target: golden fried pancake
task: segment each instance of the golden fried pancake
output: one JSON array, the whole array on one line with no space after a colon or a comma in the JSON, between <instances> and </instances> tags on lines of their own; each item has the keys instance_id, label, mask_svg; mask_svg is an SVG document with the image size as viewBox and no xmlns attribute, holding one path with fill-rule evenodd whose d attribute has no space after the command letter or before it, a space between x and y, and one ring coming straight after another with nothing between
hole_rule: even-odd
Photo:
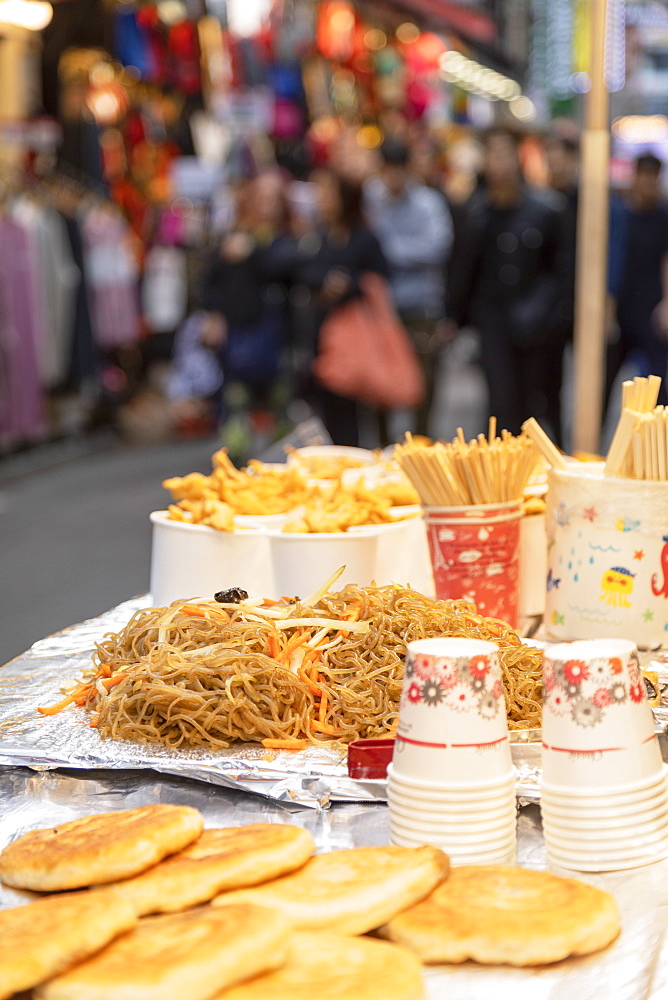
<instances>
[{"instance_id":1,"label":"golden fried pancake","mask_svg":"<svg viewBox=\"0 0 668 1000\"><path fill-rule=\"evenodd\" d=\"M443 852L433 847L407 848L393 846L350 849L315 856L296 872L254 888L227 893L217 897L212 905L221 906L242 901L275 908L287 916L296 928L333 930L343 934L361 934L377 927L428 895L449 873L449 860Z\"/></svg>"},{"instance_id":2,"label":"golden fried pancake","mask_svg":"<svg viewBox=\"0 0 668 1000\"><path fill-rule=\"evenodd\" d=\"M255 978L217 996L215 1000L326 1000L422 1000L424 994L421 963L409 952L394 945L364 937L350 937L328 933L297 933L293 935L287 963L277 970Z\"/></svg>"},{"instance_id":3,"label":"golden fried pancake","mask_svg":"<svg viewBox=\"0 0 668 1000\"><path fill-rule=\"evenodd\" d=\"M284 962L290 939L290 926L279 913L250 905L214 909L208 906L173 915L151 917L140 921L136 928L84 963L40 987L34 994L38 1000L181 1000L206 1000L217 992L246 979L275 968Z\"/></svg>"},{"instance_id":4,"label":"golden fried pancake","mask_svg":"<svg viewBox=\"0 0 668 1000\"><path fill-rule=\"evenodd\" d=\"M39 891L65 890L114 881L138 874L167 856L184 848L199 836L203 827L203 818L195 808L170 805L152 805L130 810L87 816L51 829L31 831L8 845L0 855L0 879L8 885Z\"/></svg>"},{"instance_id":5,"label":"golden fried pancake","mask_svg":"<svg viewBox=\"0 0 668 1000\"><path fill-rule=\"evenodd\" d=\"M422 902L391 920L382 931L384 936L415 951L425 963L456 963L471 959L483 964L540 965L555 962L572 955L587 954L604 948L614 940L620 931L620 915L614 898L608 893L576 880L557 877L546 872L501 866L468 866L454 869L447 880Z\"/></svg>"},{"instance_id":6,"label":"golden fried pancake","mask_svg":"<svg viewBox=\"0 0 668 1000\"><path fill-rule=\"evenodd\" d=\"M224 829L205 830L197 841L183 851L134 878L117 884L116 888L133 906L138 915L183 910L209 900L222 891L261 883L301 867L315 850L315 844L309 832L299 827L280 824L258 824Z\"/></svg>"},{"instance_id":7,"label":"golden fried pancake","mask_svg":"<svg viewBox=\"0 0 668 1000\"><path fill-rule=\"evenodd\" d=\"M0 1000L4 1000L16 992L29 989L60 973L97 952L116 936L132 928L137 921L131 905L110 888L46 897L17 908L0 910Z\"/></svg>"}]
</instances>

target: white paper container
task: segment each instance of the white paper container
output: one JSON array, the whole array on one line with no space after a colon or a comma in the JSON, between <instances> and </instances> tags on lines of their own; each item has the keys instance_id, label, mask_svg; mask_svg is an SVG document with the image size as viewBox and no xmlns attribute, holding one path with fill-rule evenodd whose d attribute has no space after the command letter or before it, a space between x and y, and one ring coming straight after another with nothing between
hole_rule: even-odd
<instances>
[{"instance_id":1,"label":"white paper container","mask_svg":"<svg viewBox=\"0 0 668 1000\"><path fill-rule=\"evenodd\" d=\"M543 670L542 767L544 784L616 791L620 785L659 778L664 770L658 741L654 733L654 722L638 663L635 642L621 639L597 639L558 644L545 649Z\"/></svg>"},{"instance_id":2,"label":"white paper container","mask_svg":"<svg viewBox=\"0 0 668 1000\"><path fill-rule=\"evenodd\" d=\"M464 784L482 782L507 776L512 766L505 701L497 648L493 643L463 638L436 638L409 642L393 758L393 771L399 777Z\"/></svg>"},{"instance_id":3,"label":"white paper container","mask_svg":"<svg viewBox=\"0 0 668 1000\"><path fill-rule=\"evenodd\" d=\"M237 586L247 590L251 596L278 597L273 588L268 537L263 531L251 529L235 532L224 532L202 525L193 525L169 519L165 510L151 513L152 533L150 591L154 606L165 606L176 600L208 596L212 598L215 592Z\"/></svg>"},{"instance_id":4,"label":"white paper container","mask_svg":"<svg viewBox=\"0 0 668 1000\"><path fill-rule=\"evenodd\" d=\"M350 529L353 533L373 531L378 533L378 543L376 557L376 580L380 585L393 582L409 587L432 598L436 595L425 525L420 507L412 507L404 508L392 508L391 513L396 517L407 514L402 520L380 525L366 526Z\"/></svg>"},{"instance_id":5,"label":"white paper container","mask_svg":"<svg viewBox=\"0 0 668 1000\"><path fill-rule=\"evenodd\" d=\"M545 608L545 584L547 573L547 542L545 514L524 515L520 522L519 531L520 537L519 560L519 617L529 617L543 615Z\"/></svg>"},{"instance_id":6,"label":"white paper container","mask_svg":"<svg viewBox=\"0 0 668 1000\"><path fill-rule=\"evenodd\" d=\"M551 635L560 640L611 637L630 638L643 648L656 648L668 642L668 484L604 476L602 463L572 463L567 470L550 471L547 505L548 566L545 623Z\"/></svg>"},{"instance_id":7,"label":"white paper container","mask_svg":"<svg viewBox=\"0 0 668 1000\"><path fill-rule=\"evenodd\" d=\"M271 586L272 594L304 597L316 590L341 566L345 566L345 570L337 582L337 589L353 584L360 586L369 586L376 578L378 531L371 530L363 533L340 532L334 533L285 533L278 531L266 532L270 543L272 582Z\"/></svg>"}]
</instances>

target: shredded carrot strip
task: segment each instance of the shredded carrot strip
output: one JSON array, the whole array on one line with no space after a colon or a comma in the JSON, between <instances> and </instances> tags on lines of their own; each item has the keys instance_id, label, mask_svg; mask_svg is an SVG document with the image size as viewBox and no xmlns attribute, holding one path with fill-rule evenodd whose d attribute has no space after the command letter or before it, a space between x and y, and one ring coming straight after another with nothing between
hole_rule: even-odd
<instances>
[{"instance_id":1,"label":"shredded carrot strip","mask_svg":"<svg viewBox=\"0 0 668 1000\"><path fill-rule=\"evenodd\" d=\"M301 666L298 670L298 675L301 680L308 686L312 694L317 697L321 694L320 688L313 684L309 678L305 670Z\"/></svg>"},{"instance_id":2,"label":"shredded carrot strip","mask_svg":"<svg viewBox=\"0 0 668 1000\"><path fill-rule=\"evenodd\" d=\"M194 605L187 604L182 606L179 610L181 612L197 618L219 620L225 620L224 615L220 614L215 608L207 608L206 610Z\"/></svg>"},{"instance_id":3,"label":"shredded carrot strip","mask_svg":"<svg viewBox=\"0 0 668 1000\"><path fill-rule=\"evenodd\" d=\"M280 653L279 644L276 636L271 632L268 638L268 643L270 655L273 659L278 661L280 657Z\"/></svg>"},{"instance_id":4,"label":"shredded carrot strip","mask_svg":"<svg viewBox=\"0 0 668 1000\"><path fill-rule=\"evenodd\" d=\"M328 724L311 720L310 725L312 730L328 735L331 735L335 736L340 734L340 730L338 730Z\"/></svg>"},{"instance_id":5,"label":"shredded carrot strip","mask_svg":"<svg viewBox=\"0 0 668 1000\"><path fill-rule=\"evenodd\" d=\"M308 744L307 739L271 739L267 738L262 740L262 745L269 749L304 750Z\"/></svg>"},{"instance_id":6,"label":"shredded carrot strip","mask_svg":"<svg viewBox=\"0 0 668 1000\"><path fill-rule=\"evenodd\" d=\"M90 728L98 728L99 724L99 716L96 716L91 719L90 726Z\"/></svg>"},{"instance_id":7,"label":"shredded carrot strip","mask_svg":"<svg viewBox=\"0 0 668 1000\"><path fill-rule=\"evenodd\" d=\"M109 690L115 686L123 681L128 675L127 673L119 673L109 678L102 681L102 685L105 689Z\"/></svg>"},{"instance_id":8,"label":"shredded carrot strip","mask_svg":"<svg viewBox=\"0 0 668 1000\"><path fill-rule=\"evenodd\" d=\"M104 664L100 666L98 671L97 676L110 677L111 675L111 668L108 664Z\"/></svg>"},{"instance_id":9,"label":"shredded carrot strip","mask_svg":"<svg viewBox=\"0 0 668 1000\"><path fill-rule=\"evenodd\" d=\"M43 715L51 716L56 714L71 704L75 702L75 698L79 695L72 693L54 705L47 707L38 707L37 711Z\"/></svg>"},{"instance_id":10,"label":"shredded carrot strip","mask_svg":"<svg viewBox=\"0 0 668 1000\"><path fill-rule=\"evenodd\" d=\"M205 618L205 615L202 609L195 606L186 604L182 606L179 610L183 613L190 615L194 617Z\"/></svg>"},{"instance_id":11,"label":"shredded carrot strip","mask_svg":"<svg viewBox=\"0 0 668 1000\"><path fill-rule=\"evenodd\" d=\"M302 662L302 666L304 666L313 660L313 661L320 660L320 654L318 650L314 648L308 648L305 652Z\"/></svg>"},{"instance_id":12,"label":"shredded carrot strip","mask_svg":"<svg viewBox=\"0 0 668 1000\"><path fill-rule=\"evenodd\" d=\"M297 634L289 640L284 651L284 657L287 656L306 642L309 638L308 633L303 633L301 634Z\"/></svg>"},{"instance_id":13,"label":"shredded carrot strip","mask_svg":"<svg viewBox=\"0 0 668 1000\"><path fill-rule=\"evenodd\" d=\"M60 701L53 705L48 707L40 707L36 710L41 714L46 715L53 715L57 714L72 703L80 704L79 699L86 696L93 685L88 684L82 685L80 684Z\"/></svg>"}]
</instances>

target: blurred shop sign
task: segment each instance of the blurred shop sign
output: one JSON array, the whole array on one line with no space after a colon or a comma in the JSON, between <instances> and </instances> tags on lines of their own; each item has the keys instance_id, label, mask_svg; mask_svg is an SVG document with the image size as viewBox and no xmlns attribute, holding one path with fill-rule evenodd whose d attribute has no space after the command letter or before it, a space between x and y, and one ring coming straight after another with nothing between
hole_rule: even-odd
<instances>
[{"instance_id":1,"label":"blurred shop sign","mask_svg":"<svg viewBox=\"0 0 668 1000\"><path fill-rule=\"evenodd\" d=\"M40 153L49 152L57 148L61 141L62 132L60 126L53 120L47 118L27 121L19 119L15 120L0 120L0 144L5 144L18 146L24 149Z\"/></svg>"}]
</instances>

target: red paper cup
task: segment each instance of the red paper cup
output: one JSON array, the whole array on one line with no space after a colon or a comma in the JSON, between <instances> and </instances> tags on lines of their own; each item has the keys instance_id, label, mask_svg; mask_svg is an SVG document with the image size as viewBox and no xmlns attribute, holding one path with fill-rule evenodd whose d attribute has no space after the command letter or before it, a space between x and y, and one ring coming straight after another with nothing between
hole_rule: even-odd
<instances>
[{"instance_id":1,"label":"red paper cup","mask_svg":"<svg viewBox=\"0 0 668 1000\"><path fill-rule=\"evenodd\" d=\"M518 621L519 584L519 538L520 520L523 514L520 500L488 505L449 507L424 507L424 513L435 584L437 599L466 599L474 602L482 616L501 619L516 628Z\"/></svg>"}]
</instances>

